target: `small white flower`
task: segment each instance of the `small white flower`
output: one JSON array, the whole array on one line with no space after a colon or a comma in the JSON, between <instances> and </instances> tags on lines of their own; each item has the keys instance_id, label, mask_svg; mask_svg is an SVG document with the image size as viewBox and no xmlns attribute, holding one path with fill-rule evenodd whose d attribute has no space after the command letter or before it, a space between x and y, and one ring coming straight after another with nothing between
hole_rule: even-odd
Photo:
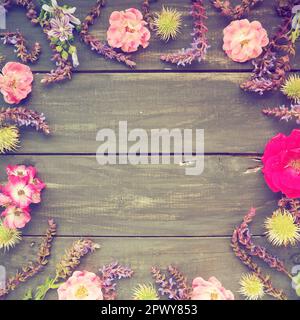
<instances>
[{"instance_id":1,"label":"small white flower","mask_svg":"<svg viewBox=\"0 0 300 320\"><path fill-rule=\"evenodd\" d=\"M51 0L51 6L44 4L42 7L43 10L52 14L55 15L56 12L61 12L65 15L69 17L71 23L76 24L74 25L79 25L81 24L80 20L73 15L75 13L76 9L76 7L68 8L64 8L59 6L56 0Z\"/></svg>"}]
</instances>

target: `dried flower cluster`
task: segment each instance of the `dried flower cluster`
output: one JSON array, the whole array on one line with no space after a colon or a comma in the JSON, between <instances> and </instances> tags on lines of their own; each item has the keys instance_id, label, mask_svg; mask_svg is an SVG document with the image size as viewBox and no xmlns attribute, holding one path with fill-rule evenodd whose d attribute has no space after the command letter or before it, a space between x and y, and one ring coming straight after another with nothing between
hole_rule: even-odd
<instances>
[{"instance_id":1,"label":"dried flower cluster","mask_svg":"<svg viewBox=\"0 0 300 320\"><path fill-rule=\"evenodd\" d=\"M287 122L292 120L296 121L297 124L300 124L300 105L291 105L291 107L282 106L273 108L266 108L262 110L263 114L270 117L274 117L280 120L287 121Z\"/></svg>"},{"instance_id":2,"label":"dried flower cluster","mask_svg":"<svg viewBox=\"0 0 300 320\"><path fill-rule=\"evenodd\" d=\"M255 92L261 95L269 91L280 89L284 81L285 81L287 72L291 69L290 59L295 53L295 48L288 34L291 26L291 18L289 17L283 19L283 21L276 34L270 42L260 57L253 61L254 69L250 80L248 80L241 84L241 88L246 91Z\"/></svg>"},{"instance_id":3,"label":"dried flower cluster","mask_svg":"<svg viewBox=\"0 0 300 320\"><path fill-rule=\"evenodd\" d=\"M100 247L99 245L88 239L83 239L75 242L73 244L69 250L67 250L65 254L59 263L57 264L56 269L56 279L65 279L70 276L75 269L80 263L82 258L88 254L93 252Z\"/></svg>"},{"instance_id":4,"label":"dried flower cluster","mask_svg":"<svg viewBox=\"0 0 300 320\"><path fill-rule=\"evenodd\" d=\"M263 261L270 267L289 276L290 275L283 261L278 258L267 252L266 248L259 245L257 245L253 242L252 235L249 228L249 225L253 220L256 214L256 209L252 208L245 216L241 225L234 230L236 236L240 246L243 246L245 250L246 250L253 256L257 257Z\"/></svg>"},{"instance_id":5,"label":"dried flower cluster","mask_svg":"<svg viewBox=\"0 0 300 320\"><path fill-rule=\"evenodd\" d=\"M226 0L213 0L213 4L215 8L221 11L221 14L233 20L237 20L242 18L248 15L251 9L257 4L263 1L264 0L242 0L240 5L236 5L236 6L231 5L230 1Z\"/></svg>"},{"instance_id":6,"label":"dried flower cluster","mask_svg":"<svg viewBox=\"0 0 300 320\"><path fill-rule=\"evenodd\" d=\"M286 122L294 120L298 125L300 122L300 77L296 75L292 75L282 84L281 90L286 97L292 101L290 107L283 105L278 107L272 108L264 108L262 111L263 114L267 116L277 118L277 119L286 121Z\"/></svg>"},{"instance_id":7,"label":"dried flower cluster","mask_svg":"<svg viewBox=\"0 0 300 320\"><path fill-rule=\"evenodd\" d=\"M172 300L190 300L192 288L188 285L186 277L175 267L169 266L167 270L168 271L168 275L162 273L161 270L154 266L151 271L154 279L159 288L158 291L161 296L165 296Z\"/></svg>"},{"instance_id":8,"label":"dried flower cluster","mask_svg":"<svg viewBox=\"0 0 300 320\"><path fill-rule=\"evenodd\" d=\"M104 300L115 300L116 298L116 282L122 279L127 279L132 277L133 273L133 271L128 267L120 265L117 261L106 266L104 266L99 270L101 282L102 282L102 291Z\"/></svg>"},{"instance_id":9,"label":"dried flower cluster","mask_svg":"<svg viewBox=\"0 0 300 320\"><path fill-rule=\"evenodd\" d=\"M39 23L47 37L50 43L50 47L53 52L52 59L55 63L57 67L56 69L52 71L42 79L42 83L49 84L58 82L71 78L73 68L76 68L79 64L76 47L74 45L74 38L73 33L74 29L80 25L80 21L72 14L77 10L66 5L62 7L58 5L56 0L49 0L43 5L38 19Z\"/></svg>"},{"instance_id":10,"label":"dried flower cluster","mask_svg":"<svg viewBox=\"0 0 300 320\"><path fill-rule=\"evenodd\" d=\"M205 24L205 20L207 19L206 12L205 8L203 4L203 0L193 0L192 2L191 15L194 20L194 30L192 34L193 38L193 41L190 48L183 49L176 53L172 53L161 56L161 60L167 62L180 66L184 66L192 63L196 61L200 62L205 59L208 48L209 48L207 36L208 29Z\"/></svg>"},{"instance_id":11,"label":"dried flower cluster","mask_svg":"<svg viewBox=\"0 0 300 320\"><path fill-rule=\"evenodd\" d=\"M0 297L4 297L12 291L13 291L21 284L25 282L34 276L38 273L41 272L48 263L48 257L50 256L51 252L52 243L57 229L55 222L52 220L48 220L48 228L44 237L40 245L36 260L33 262L31 261L29 262L21 268L21 271L19 271L12 277L8 279L5 289L0 290Z\"/></svg>"},{"instance_id":12,"label":"dried flower cluster","mask_svg":"<svg viewBox=\"0 0 300 320\"><path fill-rule=\"evenodd\" d=\"M0 109L0 123L13 124L18 127L22 127L24 126L28 127L32 127L39 131L43 132L45 134L50 134L50 128L48 124L45 119L45 116L36 112L36 111L31 110L24 107L17 107L15 108L4 108Z\"/></svg>"},{"instance_id":13,"label":"dried flower cluster","mask_svg":"<svg viewBox=\"0 0 300 320\"><path fill-rule=\"evenodd\" d=\"M108 59L117 61L126 65L131 68L132 68L137 64L131 60L129 56L123 53L116 52L115 50L108 45L101 42L97 37L92 35L89 31L90 26L94 24L96 19L101 15L101 11L105 4L105 0L97 0L95 5L87 16L82 22L81 27L80 36L83 42L91 48L91 50L104 57Z\"/></svg>"},{"instance_id":14,"label":"dried flower cluster","mask_svg":"<svg viewBox=\"0 0 300 320\"><path fill-rule=\"evenodd\" d=\"M300 200L296 199L283 198L279 200L278 205L282 210L286 210L292 214L293 214L294 217L297 224L300 224Z\"/></svg>"},{"instance_id":15,"label":"dried flower cluster","mask_svg":"<svg viewBox=\"0 0 300 320\"><path fill-rule=\"evenodd\" d=\"M266 92L280 89L286 78L288 72L291 68L291 57L295 55L295 46L291 32L293 29L293 7L300 4L300 0L277 0L276 7L278 15L282 17L282 22L273 38L271 40L268 46L265 48L263 53L260 57L253 61L254 69L250 80L248 80L241 84L241 88L246 91L255 92L263 95Z\"/></svg>"},{"instance_id":16,"label":"dried flower cluster","mask_svg":"<svg viewBox=\"0 0 300 320\"><path fill-rule=\"evenodd\" d=\"M154 13L151 11L150 2L154 2L158 0L142 0L142 11L144 19L147 22L150 29L151 30L153 31L155 29L154 24Z\"/></svg>"},{"instance_id":17,"label":"dried flower cluster","mask_svg":"<svg viewBox=\"0 0 300 320\"><path fill-rule=\"evenodd\" d=\"M270 295L280 300L287 300L287 296L284 294L282 290L275 289L270 279L270 276L264 274L261 270L259 266L254 262L252 258L246 251L239 242L239 238L237 230L234 230L231 243L233 250L235 254L240 260L240 261L250 269L262 282L264 286L265 293Z\"/></svg>"},{"instance_id":18,"label":"dried flower cluster","mask_svg":"<svg viewBox=\"0 0 300 320\"><path fill-rule=\"evenodd\" d=\"M57 67L56 70L52 70L50 74L46 75L42 80L42 83L47 84L58 82L71 78L72 69L78 65L77 51L75 46L73 44L73 33L74 25L81 22L72 15L73 9L67 6L59 7L56 0L47 0L43 1L43 5L40 14L38 14L38 10L33 1L31 0L17 0L15 4L24 7L27 11L27 16L33 24L40 24L50 43L50 47L53 52L52 59L55 63ZM13 2L9 0L9 5L6 6L7 9Z\"/></svg>"},{"instance_id":19,"label":"dried flower cluster","mask_svg":"<svg viewBox=\"0 0 300 320\"><path fill-rule=\"evenodd\" d=\"M82 240L75 241L59 262L56 267L56 273L54 277L48 277L43 284L37 287L34 294L32 288L27 292L23 300L43 300L47 294L49 290L58 289L61 284L59 283L61 280L65 280L72 275L73 271L78 267L81 262L82 258L90 253L93 253L97 249L101 247L88 239L80 239Z\"/></svg>"},{"instance_id":20,"label":"dried flower cluster","mask_svg":"<svg viewBox=\"0 0 300 320\"><path fill-rule=\"evenodd\" d=\"M20 58L22 62L26 63L30 62L32 63L36 62L39 58L41 53L41 46L37 41L30 50L27 47L26 41L22 33L18 31L16 32L9 32L1 33L0 36L2 39L4 44L10 45L14 46L18 57Z\"/></svg>"}]
</instances>

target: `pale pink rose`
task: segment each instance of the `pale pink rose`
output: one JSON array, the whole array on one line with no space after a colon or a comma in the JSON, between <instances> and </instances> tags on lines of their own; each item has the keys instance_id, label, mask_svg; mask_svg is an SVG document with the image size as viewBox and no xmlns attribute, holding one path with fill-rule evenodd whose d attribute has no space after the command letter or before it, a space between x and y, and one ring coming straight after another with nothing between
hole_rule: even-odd
<instances>
[{"instance_id":1,"label":"pale pink rose","mask_svg":"<svg viewBox=\"0 0 300 320\"><path fill-rule=\"evenodd\" d=\"M119 48L126 52L134 52L138 50L139 46L145 48L149 45L149 41L151 36L149 30L145 27L147 23L143 19L142 13L138 10L134 8L131 8L124 11L115 11L111 14L109 22L110 22L110 26L107 32L107 39L110 46L114 48Z\"/></svg>"},{"instance_id":2,"label":"pale pink rose","mask_svg":"<svg viewBox=\"0 0 300 320\"><path fill-rule=\"evenodd\" d=\"M0 90L3 95L6 102L10 104L18 104L21 100L25 99L32 90L33 75L29 67L23 64L15 62L9 62L4 66L2 70L2 74L0 74Z\"/></svg>"},{"instance_id":3,"label":"pale pink rose","mask_svg":"<svg viewBox=\"0 0 300 320\"><path fill-rule=\"evenodd\" d=\"M71 277L64 283L58 288L58 296L59 300L103 300L102 285L101 279L95 274L87 271L75 271Z\"/></svg>"},{"instance_id":4,"label":"pale pink rose","mask_svg":"<svg viewBox=\"0 0 300 320\"><path fill-rule=\"evenodd\" d=\"M233 21L223 30L224 36L224 42L223 49L226 53L233 61L240 62L245 62L249 60L254 59L261 55L264 47L268 45L269 41L268 35L266 30L262 26L260 22L256 21L250 22L246 19Z\"/></svg>"},{"instance_id":5,"label":"pale pink rose","mask_svg":"<svg viewBox=\"0 0 300 320\"><path fill-rule=\"evenodd\" d=\"M29 206L32 202L32 197L33 195L36 191L33 185L27 184L27 182L24 178L20 178L15 176L11 176L8 182L4 188L5 194L7 194L13 201L17 206L21 208L25 208Z\"/></svg>"},{"instance_id":6,"label":"pale pink rose","mask_svg":"<svg viewBox=\"0 0 300 320\"><path fill-rule=\"evenodd\" d=\"M214 277L210 277L207 281L200 277L199 277L195 279L194 280L192 284L193 289L191 299L194 300L234 300L234 296L232 292L228 290L225 289L219 281Z\"/></svg>"},{"instance_id":7,"label":"pale pink rose","mask_svg":"<svg viewBox=\"0 0 300 320\"><path fill-rule=\"evenodd\" d=\"M22 209L15 206L9 206L2 212L1 216L4 217L3 224L6 227L12 229L19 229L25 227L25 226L31 219L30 213L29 212L29 208L24 208Z\"/></svg>"}]
</instances>

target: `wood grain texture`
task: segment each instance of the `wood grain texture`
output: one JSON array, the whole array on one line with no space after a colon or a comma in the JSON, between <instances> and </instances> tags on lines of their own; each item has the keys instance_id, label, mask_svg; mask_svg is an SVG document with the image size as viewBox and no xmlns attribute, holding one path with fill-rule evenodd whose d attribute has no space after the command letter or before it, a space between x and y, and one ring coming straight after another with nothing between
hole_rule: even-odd
<instances>
[{"instance_id":1,"label":"wood grain texture","mask_svg":"<svg viewBox=\"0 0 300 320\"><path fill-rule=\"evenodd\" d=\"M192 32L192 21L189 16L190 6L190 0L168 0L163 2L163 4L170 7L174 7L182 13L183 17L183 26L182 31L177 41L172 41L167 44L158 40L153 33L150 46L145 50L141 50L132 56L137 63L138 70L233 70L252 70L251 63L241 64L232 62L222 51L223 37L222 31L230 22L227 18L223 17L213 9L208 0L206 3L208 14L209 42L211 47L208 53L207 60L201 64L196 63L186 68L179 67L160 62L160 54L175 51L184 47L188 47L191 39L190 33ZM51 61L51 53L44 35L39 27L34 27L27 21L22 8L17 8L9 12L7 29L12 32L17 28L21 30L27 37L30 42L39 41L42 45L43 52L39 63L33 66L33 70L47 71L53 68ZM77 39L80 62L81 64L78 70L129 70L124 66L114 62L107 61L93 53L83 44ZM97 35L100 39L105 40L109 17L113 11L125 9L131 7L139 8L143 0L109 0L100 19L93 28L93 34ZM269 32L270 37L274 33L280 21L275 12L273 0L265 0L262 4L257 6L251 13L249 20L259 20ZM83 19L95 2L94 0L72 0L70 3L78 8L77 12L80 19ZM15 59L12 48L5 48L1 44L1 49L10 59ZM153 11L160 11L163 1L159 1L153 5ZM300 64L295 59L293 68L300 68Z\"/></svg>"},{"instance_id":2,"label":"wood grain texture","mask_svg":"<svg viewBox=\"0 0 300 320\"><path fill-rule=\"evenodd\" d=\"M230 238L214 238L210 239L202 238L160 239L152 238L148 239L136 238L94 238L93 240L103 246L97 252L85 258L78 269L96 272L104 265L116 261L122 264L131 266L135 273L132 279L121 281L118 288L119 299L132 299L132 289L138 284L152 282L150 271L151 266L158 266L164 269L171 264L176 266L192 281L195 277L200 276L207 279L211 276L216 276L226 288L232 290L238 300L242 298L238 293L241 274L249 271L238 260L234 255L230 247ZM8 254L0 254L0 263L7 267L7 272L10 276L29 259L34 259L40 238L28 238ZM34 288L43 282L46 277L54 273L55 266L63 254L65 249L71 245L75 238L60 238L54 241L53 251L49 266L40 274L8 296L9 299L22 299L27 288ZM296 299L290 280L282 274L264 267L264 263L259 263L265 272L270 275L275 286L284 290L288 295L290 299ZM256 242L265 245L284 260L289 269L299 262L299 249L278 249L270 248L264 239L255 239ZM50 299L57 299L57 292L53 291L46 297Z\"/></svg>"},{"instance_id":3,"label":"wood grain texture","mask_svg":"<svg viewBox=\"0 0 300 320\"><path fill-rule=\"evenodd\" d=\"M97 236L210 236L231 235L235 225L239 224L245 214L252 205L258 208L258 215L253 225L253 234L264 234L263 223L265 216L270 215L276 204L276 195L269 191L260 173L254 174L245 174L245 170L258 164L244 157L226 157L210 156L205 158L205 168L203 174L199 176L186 176L183 167L174 164L166 165L122 165L100 166L94 156L31 156L17 157L5 157L1 159L1 168L8 164L30 164L36 166L41 177L47 183L47 188L43 194L42 204L33 209L33 220L24 231L26 235L41 235L43 231L43 226L49 217L54 217L60 226L59 235ZM2 181L6 180L6 175L3 169L0 176Z\"/></svg>"},{"instance_id":4,"label":"wood grain texture","mask_svg":"<svg viewBox=\"0 0 300 320\"><path fill-rule=\"evenodd\" d=\"M239 89L239 84L248 75L231 73L217 74L184 74L180 73L172 74L84 74L76 75L73 81L60 85L48 88L44 88L39 82L41 76L36 77L32 95L22 104L45 114L53 130L53 135L47 138L33 130L26 130L22 135L22 146L19 152L24 153L95 153L101 143L96 141L96 135L99 129L109 128L114 130L118 134L119 121L128 121L128 130L139 128L146 130L149 136L151 129L161 128L172 129L205 129L205 153L262 153L266 142L279 131L289 133L295 125L267 118L261 114L261 109L268 106L272 107L281 105L287 102L281 93L266 95L262 97L245 93ZM193 139L195 146L195 135Z\"/></svg>"}]
</instances>

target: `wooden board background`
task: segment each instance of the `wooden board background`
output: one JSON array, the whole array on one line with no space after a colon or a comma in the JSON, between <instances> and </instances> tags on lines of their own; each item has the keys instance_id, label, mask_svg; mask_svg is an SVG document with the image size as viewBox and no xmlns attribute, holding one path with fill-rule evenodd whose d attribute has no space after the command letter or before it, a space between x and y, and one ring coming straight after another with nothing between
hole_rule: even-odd
<instances>
[{"instance_id":1,"label":"wooden board background","mask_svg":"<svg viewBox=\"0 0 300 320\"><path fill-rule=\"evenodd\" d=\"M210 49L206 62L183 69L159 62L160 53L188 46L191 22L188 16L189 1L175 0L162 3L180 9L184 17L183 32L178 40L165 45L153 36L149 48L133 55L138 65L135 71L97 56L78 43L81 64L72 81L46 88L40 82L42 74L52 69L48 46L40 29L29 24L22 9L13 10L8 16L8 30L21 29L31 42L38 40L42 43L43 53L38 64L32 66L35 73L35 81L32 94L21 104L45 113L53 129L53 133L49 138L30 130L22 130L22 146L17 154L1 156L0 180L5 181L4 167L8 164L31 164L37 167L40 175L47 184L42 204L34 208L32 221L24 231L24 242L10 252L0 255L0 264L7 266L10 275L29 258L33 258L48 218L54 217L59 226L50 264L43 273L7 298L21 300L26 288L35 286L51 273L64 250L77 238L90 237L102 245L102 249L85 259L81 267L96 272L102 265L116 260L132 266L135 271L134 279L120 283L120 299L130 298L135 284L149 282L151 265L158 265L164 268L171 264L177 265L191 280L197 276L207 277L215 275L240 298L238 281L242 273L247 271L235 257L230 248L230 238L233 229L252 205L258 208L258 215L252 227L256 242L265 245L285 260L289 268L299 262L299 248L273 249L264 238L263 222L276 206L278 196L269 191L260 173L246 173L248 169L257 165L253 159L261 154L268 139L280 131L288 133L294 125L276 122L261 115L261 108L287 103L280 92L259 97L242 92L238 85L249 76L252 64L234 64L222 52L222 30L230 22L214 11L207 0ZM148 130L158 128L205 129L205 170L201 176L185 176L183 167L175 164L165 165L126 165L100 166L96 161L95 153L99 144L96 140L97 130L104 128L118 129L118 121L128 121L128 129L141 128ZM140 5L138 0L109 0L100 21L93 26L93 33L104 39L109 15L112 11ZM272 0L266 0L251 12L250 18L260 20L271 34L275 31L279 20L275 14ZM291 299L295 298L289 279L264 267L278 287L285 289ZM82 19L94 1L75 0L71 3L78 8L78 16ZM15 60L12 47L0 47L9 60ZM300 70L299 58L293 60L293 72ZM160 10L162 2L158 1L152 8ZM56 299L54 291L47 298Z\"/></svg>"}]
</instances>

